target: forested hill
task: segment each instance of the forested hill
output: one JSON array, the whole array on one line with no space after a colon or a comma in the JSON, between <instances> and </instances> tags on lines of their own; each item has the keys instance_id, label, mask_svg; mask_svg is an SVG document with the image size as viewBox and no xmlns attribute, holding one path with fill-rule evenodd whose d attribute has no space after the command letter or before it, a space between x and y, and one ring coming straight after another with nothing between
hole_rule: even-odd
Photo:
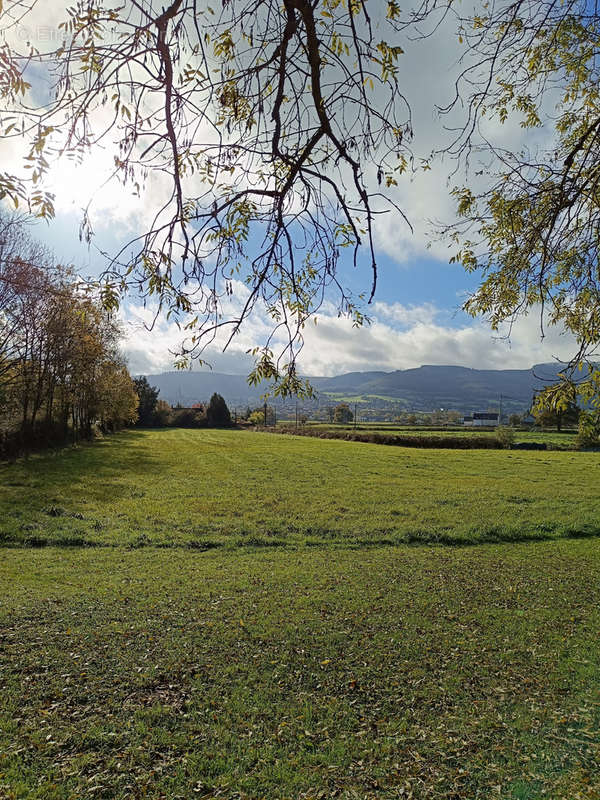
<instances>
[{"instance_id":1,"label":"forested hill","mask_svg":"<svg viewBox=\"0 0 600 800\"><path fill-rule=\"evenodd\" d=\"M462 411L479 410L498 406L501 394L504 410L523 411L529 407L534 391L556 376L557 366L553 364L541 364L527 370L481 370L452 366L423 366L418 368L391 372L354 372L331 377L311 377L310 381L318 394L318 405L325 405L336 399L364 400L368 398L392 401L407 409L424 411L442 408L454 408ZM175 405L179 403L185 406L208 399L213 392L221 393L230 405L257 405L268 386L249 387L245 376L206 372L187 371L183 372L170 372L148 376L150 383L160 388L160 397Z\"/></svg>"}]
</instances>

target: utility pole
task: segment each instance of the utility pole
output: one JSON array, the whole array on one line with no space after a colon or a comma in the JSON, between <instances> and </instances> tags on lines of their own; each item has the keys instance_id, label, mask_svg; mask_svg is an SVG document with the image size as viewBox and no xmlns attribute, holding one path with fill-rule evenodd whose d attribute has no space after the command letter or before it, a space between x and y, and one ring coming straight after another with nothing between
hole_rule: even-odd
<instances>
[{"instance_id":1,"label":"utility pole","mask_svg":"<svg viewBox=\"0 0 600 800\"><path fill-rule=\"evenodd\" d=\"M502 422L502 394L500 394L499 414L499 423L501 426Z\"/></svg>"},{"instance_id":2,"label":"utility pole","mask_svg":"<svg viewBox=\"0 0 600 800\"><path fill-rule=\"evenodd\" d=\"M355 401L354 408L354 430L356 430L357 424L357 404Z\"/></svg>"},{"instance_id":3,"label":"utility pole","mask_svg":"<svg viewBox=\"0 0 600 800\"><path fill-rule=\"evenodd\" d=\"M296 398L295 411L295 424L296 430L298 427L298 402Z\"/></svg>"},{"instance_id":4,"label":"utility pole","mask_svg":"<svg viewBox=\"0 0 600 800\"><path fill-rule=\"evenodd\" d=\"M265 401L264 406L264 425L266 428L267 424L267 404Z\"/></svg>"}]
</instances>

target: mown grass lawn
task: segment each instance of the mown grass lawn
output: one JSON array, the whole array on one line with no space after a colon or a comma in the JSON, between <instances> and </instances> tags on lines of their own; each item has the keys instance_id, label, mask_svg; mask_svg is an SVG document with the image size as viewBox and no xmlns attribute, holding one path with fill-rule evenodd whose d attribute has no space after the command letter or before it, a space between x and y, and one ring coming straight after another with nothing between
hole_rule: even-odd
<instances>
[{"instance_id":1,"label":"mown grass lawn","mask_svg":"<svg viewBox=\"0 0 600 800\"><path fill-rule=\"evenodd\" d=\"M600 542L566 540L470 548L388 547L353 551L340 549L187 551L183 549L4 549L0 562L0 797L36 800L159 798L405 798L598 799L600 767Z\"/></svg>"},{"instance_id":2,"label":"mown grass lawn","mask_svg":"<svg viewBox=\"0 0 600 800\"><path fill-rule=\"evenodd\" d=\"M0 467L0 543L146 545L208 547L239 544L272 545L338 544L356 546L410 542L475 542L594 535L600 531L600 461L596 453L424 450L236 431L130 431L86 447L33 457L25 462Z\"/></svg>"},{"instance_id":3,"label":"mown grass lawn","mask_svg":"<svg viewBox=\"0 0 600 800\"><path fill-rule=\"evenodd\" d=\"M132 431L95 444L0 467L0 800L80 800L84 798L171 800L222 798L231 800L443 798L447 800L600 800L600 566L598 456L594 453L421 450L244 432ZM476 547L430 546L434 543L481 543Z\"/></svg>"}]
</instances>

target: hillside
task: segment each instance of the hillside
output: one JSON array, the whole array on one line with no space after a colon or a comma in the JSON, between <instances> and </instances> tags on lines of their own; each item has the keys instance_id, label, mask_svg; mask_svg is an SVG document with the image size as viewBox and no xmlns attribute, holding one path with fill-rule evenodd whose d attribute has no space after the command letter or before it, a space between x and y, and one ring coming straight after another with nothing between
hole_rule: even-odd
<instances>
[{"instance_id":1,"label":"hillside","mask_svg":"<svg viewBox=\"0 0 600 800\"><path fill-rule=\"evenodd\" d=\"M354 372L332 377L312 376L310 380L317 393L315 405L322 406L344 399L365 403L375 406L393 406L409 410L426 411L442 408L462 411L479 410L498 406L501 394L504 411L524 411L529 407L533 393L556 375L557 366L550 364L541 364L527 370L480 370L454 366L423 366L418 368L391 372ZM189 371L185 372L170 372L148 376L150 383L160 388L160 396L172 404L188 405L208 399L214 391L222 394L230 406L256 405L262 402L262 396L268 389L267 383L257 387L249 387L245 376L218 373Z\"/></svg>"}]
</instances>

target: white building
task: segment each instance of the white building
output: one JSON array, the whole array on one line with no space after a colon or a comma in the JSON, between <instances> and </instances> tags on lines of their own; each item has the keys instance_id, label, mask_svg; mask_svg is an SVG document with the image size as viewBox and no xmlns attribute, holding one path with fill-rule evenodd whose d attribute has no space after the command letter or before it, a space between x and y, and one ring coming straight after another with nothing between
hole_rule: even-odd
<instances>
[{"instance_id":1,"label":"white building","mask_svg":"<svg viewBox=\"0 0 600 800\"><path fill-rule=\"evenodd\" d=\"M475 427L482 427L480 426L491 427L497 426L500 424L498 412L475 412L469 416L465 416L463 422L464 426Z\"/></svg>"}]
</instances>

